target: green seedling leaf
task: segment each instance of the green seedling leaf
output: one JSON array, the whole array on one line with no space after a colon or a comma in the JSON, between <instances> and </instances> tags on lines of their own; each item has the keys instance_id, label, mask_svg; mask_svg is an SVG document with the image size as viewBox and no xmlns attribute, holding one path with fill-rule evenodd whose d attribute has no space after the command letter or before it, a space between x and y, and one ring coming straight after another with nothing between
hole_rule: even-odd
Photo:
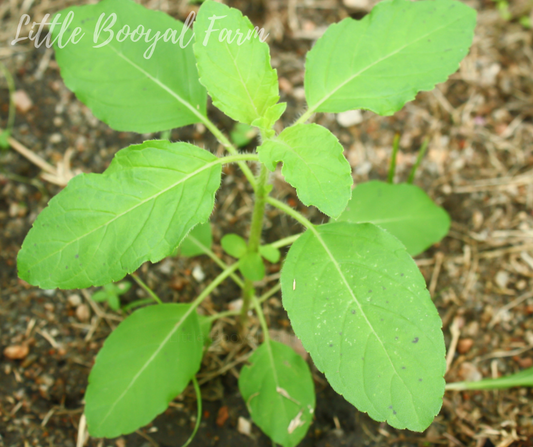
<instances>
[{"instance_id":1,"label":"green seedling leaf","mask_svg":"<svg viewBox=\"0 0 533 447\"><path fill-rule=\"evenodd\" d=\"M257 119L252 122L252 125L258 127L263 130L267 137L269 138L275 135L275 131L271 129L280 118L285 111L287 107L287 103L278 103L266 109L265 116Z\"/></svg>"},{"instance_id":2,"label":"green seedling leaf","mask_svg":"<svg viewBox=\"0 0 533 447\"><path fill-rule=\"evenodd\" d=\"M131 287L131 283L126 281L122 281L122 282L115 284L112 283L104 285L103 289L93 294L91 298L97 302L102 302L106 301L111 309L115 310L115 311L120 309L120 300L119 296L127 292Z\"/></svg>"},{"instance_id":3,"label":"green seedling leaf","mask_svg":"<svg viewBox=\"0 0 533 447\"><path fill-rule=\"evenodd\" d=\"M252 253L246 253L239 261L239 269L245 278L251 281L259 281L264 278L265 274L265 267L262 259L260 254L251 252Z\"/></svg>"},{"instance_id":4,"label":"green seedling leaf","mask_svg":"<svg viewBox=\"0 0 533 447\"><path fill-rule=\"evenodd\" d=\"M474 382L461 382L451 383L446 385L446 390L479 390L502 389L506 389L514 387L533 387L533 367L514 374L494 379L486 379Z\"/></svg>"},{"instance_id":5,"label":"green seedling leaf","mask_svg":"<svg viewBox=\"0 0 533 447\"><path fill-rule=\"evenodd\" d=\"M194 375L199 369L202 356L203 339L196 312L190 305L169 303L141 308L130 315L109 336L97 356L95 364L89 376L89 383L85 396L86 405L85 410L89 432L94 437L104 437L111 438L130 433L147 424L156 416L166 409L170 401L183 391Z\"/></svg>"},{"instance_id":6,"label":"green seedling leaf","mask_svg":"<svg viewBox=\"0 0 533 447\"><path fill-rule=\"evenodd\" d=\"M444 337L441 330L442 322L426 288L426 283L415 263L404 247L394 236L372 224L358 224L339 222L315 227L301 235L290 249L281 274L283 303L296 334L312 357L318 369L323 372L333 388L351 403L377 421L386 421L395 428L424 431L431 423L441 408L445 383L443 377L446 369Z\"/></svg>"},{"instance_id":7,"label":"green seedling leaf","mask_svg":"<svg viewBox=\"0 0 533 447\"><path fill-rule=\"evenodd\" d=\"M48 206L38 217L26 238L18 255L18 270L20 278L43 289L62 288L67 289L101 285L122 279L126 274L134 271L145 261L157 262L173 253L182 240L195 225L208 219L214 205L214 195L221 182L221 160L205 150L189 144L154 140L126 148L118 152L108 169L102 174L81 174L73 178L64 190L51 199Z\"/></svg>"},{"instance_id":8,"label":"green seedling leaf","mask_svg":"<svg viewBox=\"0 0 533 447\"><path fill-rule=\"evenodd\" d=\"M256 137L258 133L257 129L247 124L237 122L230 133L230 137L233 143L238 147L243 147L247 145Z\"/></svg>"},{"instance_id":9,"label":"green seedling leaf","mask_svg":"<svg viewBox=\"0 0 533 447\"><path fill-rule=\"evenodd\" d=\"M406 102L413 100L418 92L432 90L437 83L443 82L458 69L460 61L465 57L472 42L476 19L475 10L458 1L442 0L412 2L408 0L392 0L378 3L369 15L360 20L347 18L337 24L331 25L308 54L306 59L305 92L310 111L335 113L356 109L369 109L380 115L390 115L401 109Z\"/></svg>"},{"instance_id":10,"label":"green seedling leaf","mask_svg":"<svg viewBox=\"0 0 533 447\"><path fill-rule=\"evenodd\" d=\"M275 264L275 263L279 262L280 258L280 253L279 249L276 248L271 245L264 245L259 248L259 249L261 256L268 260L270 262Z\"/></svg>"},{"instance_id":11,"label":"green seedling leaf","mask_svg":"<svg viewBox=\"0 0 533 447\"><path fill-rule=\"evenodd\" d=\"M255 120L264 116L269 108L277 103L279 95L277 72L271 68L269 46L263 41L267 36L260 34L247 17L237 10L211 0L207 0L201 5L194 27L196 40L194 46L201 82L206 88L213 100L213 104L231 118L242 123L250 124Z\"/></svg>"},{"instance_id":12,"label":"green seedling leaf","mask_svg":"<svg viewBox=\"0 0 533 447\"><path fill-rule=\"evenodd\" d=\"M5 150L9 149L10 145L8 140L10 136L10 132L7 130L3 130L3 132L0 128L0 149Z\"/></svg>"},{"instance_id":13,"label":"green seedling leaf","mask_svg":"<svg viewBox=\"0 0 533 447\"><path fill-rule=\"evenodd\" d=\"M404 184L389 184L378 181L370 181L359 185L353 190L350 202L338 220L356 223L370 222L388 231L399 239L405 246L410 255L414 256L424 251L429 247L446 236L450 227L450 217L444 209L436 205L423 190L414 185Z\"/></svg>"},{"instance_id":14,"label":"green seedling leaf","mask_svg":"<svg viewBox=\"0 0 533 447\"><path fill-rule=\"evenodd\" d=\"M307 363L289 347L279 342L268 340L257 348L248 360L249 365L243 367L239 379L239 389L246 403L253 420L274 442L280 444L284 447L294 447L301 441L307 432L312 421L315 405L315 397L313 380Z\"/></svg>"},{"instance_id":15,"label":"green seedling leaf","mask_svg":"<svg viewBox=\"0 0 533 447\"><path fill-rule=\"evenodd\" d=\"M246 241L242 237L235 234L226 234L221 240L221 244L224 251L231 256L238 258L243 257L246 253L248 248Z\"/></svg>"},{"instance_id":16,"label":"green seedling leaf","mask_svg":"<svg viewBox=\"0 0 533 447\"><path fill-rule=\"evenodd\" d=\"M336 137L324 127L314 124L299 124L285 129L275 140L267 140L257 149L260 159L272 172L276 167L277 162L283 162L282 172L287 182L296 188L299 199L307 206L313 205L329 216L339 216L345 208L351 196L351 187L353 183L350 166L343 154L343 148Z\"/></svg>"},{"instance_id":17,"label":"green seedling leaf","mask_svg":"<svg viewBox=\"0 0 533 447\"><path fill-rule=\"evenodd\" d=\"M70 11L74 14L69 29L62 38L63 43L70 38L78 26L85 35L81 37L74 35L75 45L71 41L62 48L55 44L56 59L61 69L61 74L68 88L74 92L80 101L87 105L95 116L116 130L143 133L162 131L199 122L206 113L206 90L199 82L192 44L186 45L193 37L193 33L181 22L162 12L148 9L130 0L104 0L94 5L76 6L60 11L62 22ZM150 30L150 42L146 42L144 37L134 43L131 36L120 43L118 33L126 24L132 32L142 26L145 31ZM62 28L60 24L53 29L52 35L55 40ZM169 28L177 33L170 40L164 37L170 37ZM99 18L103 13L105 17L98 27ZM113 17L116 13L116 22L112 26ZM96 31L101 31L94 42Z\"/></svg>"},{"instance_id":18,"label":"green seedling leaf","mask_svg":"<svg viewBox=\"0 0 533 447\"><path fill-rule=\"evenodd\" d=\"M193 228L189 234L180 245L179 252L182 256L191 257L197 256L205 253L202 247L198 245L198 243L207 248L210 249L212 244L212 233L210 221L200 224Z\"/></svg>"}]
</instances>

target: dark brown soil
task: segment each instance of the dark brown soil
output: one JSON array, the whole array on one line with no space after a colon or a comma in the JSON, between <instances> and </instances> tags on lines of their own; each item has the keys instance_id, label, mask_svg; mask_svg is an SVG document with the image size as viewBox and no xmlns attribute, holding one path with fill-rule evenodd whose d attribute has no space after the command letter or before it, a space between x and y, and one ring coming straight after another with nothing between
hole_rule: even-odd
<instances>
[{"instance_id":1,"label":"dark brown soil","mask_svg":"<svg viewBox=\"0 0 533 447\"><path fill-rule=\"evenodd\" d=\"M405 180L424 137L431 137L430 148L415 181L452 215L453 223L449 237L417 258L443 320L447 346L451 346L451 325L459 331L459 344L451 353L447 382L500 376L533 366L533 300L531 292L533 266L533 35L518 23L518 17L531 13L531 2L517 0L511 4L512 21L504 21L491 0L464 1L479 10L479 22L474 47L457 74L434 92L424 93L394 116L385 118L363 111L361 124L347 128L339 126L334 114L319 115L316 120L334 131L344 146L357 182L386 177L393 136L397 131L402 134L396 180ZM88 373L102 342L123 316L86 299L94 291L42 291L16 278L16 254L34 219L60 187L40 179L40 169L12 149L0 154L0 348L26 344L30 351L21 361L0 357L0 446L75 446ZM34 103L29 111L17 114L14 138L54 166L69 147L73 149L72 167L87 172L103 172L118 149L158 136L115 132L100 122L64 87L51 51L29 45L8 46L4 43L13 38L19 17L27 11L35 20L75 2L62 0L38 1L6 0L0 4L0 59L14 76L17 89L25 91ZM397 430L369 419L335 393L313 366L317 395L316 418L301 446L417 445L484 446L533 446L533 393L528 388L489 392L446 392L442 411L428 430L421 434ZM238 433L238 417L250 419L237 387L238 372L250 349L260 342L257 322L252 318L249 337L241 338L232 320L219 321L212 332L215 342L205 357L200 376L204 404L201 428L191 446L271 446L271 441L254 426L251 437ZM278 70L283 100L289 103L286 125L300 114L304 105L302 91L305 53L322 27L349 15L360 18L366 11L348 8L339 0L311 0L307 2L256 1L228 1L250 15L255 23L269 28L273 64ZM192 259L172 258L155 265L144 265L137 273L167 302L187 302L194 298L218 272L206 256ZM164 414L139 432L116 440L89 439L87 446L181 446L190 434L197 414L193 389L187 389ZM231 231L246 234L253 196L238 170L227 167L212 219L217 254L221 236ZM300 231L299 225L269 208L264 240L270 242ZM215 152L222 150L200 125L173 130L172 140L192 141ZM227 304L239 297L239 290L228 280L205 302L204 313L227 309ZM267 314L273 328L291 332L279 295L268 300ZM175 2L151 0L141 3L183 19L189 7ZM272 176L275 196L296 206L297 197L278 172ZM9 103L5 81L0 79L0 128L5 125ZM232 122L212 107L209 114L220 127L229 130ZM124 297L124 303L146 296L136 285ZM316 209L300 209L316 223L326 220ZM260 292L273 285L280 266L270 266L269 281ZM190 272L199 265L207 277L199 283ZM80 305L89 311L88 320L80 319ZM223 424L216 424L220 412L230 415Z\"/></svg>"}]
</instances>

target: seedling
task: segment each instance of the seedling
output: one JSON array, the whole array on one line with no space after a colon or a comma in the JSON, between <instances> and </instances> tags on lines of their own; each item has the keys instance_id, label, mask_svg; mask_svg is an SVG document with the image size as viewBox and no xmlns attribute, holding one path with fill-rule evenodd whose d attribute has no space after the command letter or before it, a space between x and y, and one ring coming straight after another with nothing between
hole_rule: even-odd
<instances>
[{"instance_id":1,"label":"seedling","mask_svg":"<svg viewBox=\"0 0 533 447\"><path fill-rule=\"evenodd\" d=\"M128 291L131 287L131 282L123 281L116 284L111 283L106 285L99 291L93 294L91 298L97 302L107 302L110 308L114 310L119 310L121 306L120 301L120 296Z\"/></svg>"},{"instance_id":2,"label":"seedling","mask_svg":"<svg viewBox=\"0 0 533 447\"><path fill-rule=\"evenodd\" d=\"M242 322L245 327L248 313L253 308L261 325L263 341L240 372L239 387L254 422L275 442L287 447L298 445L312 422L316 399L309 365L290 348L270 339L261 303L280 289L294 331L332 387L360 410L395 427L419 431L427 428L441 408L445 384L445 347L440 318L412 256L445 236L450 218L416 186L370 182L356 187L352 195L353 178L341 144L327 128L307 122L317 113L365 109L390 116L423 90L429 90L455 72L471 45L476 18L474 10L454 0L395 0L380 2L369 15L359 21L348 18L329 27L306 57L305 92L308 108L295 123L277 134L273 127L287 108L279 99L277 72L271 66L265 35L237 10L209 0L201 5L192 32L184 24L160 12L148 10L129 0L104 0L97 4L71 8L60 12L63 18L70 10L75 14L62 42L75 35L78 44L56 45L56 57L65 83L100 119L118 131L157 132L201 122L230 153L223 158L190 143L152 140L120 150L104 174L82 174L72 179L37 218L18 255L19 277L40 288L82 288L120 281L147 261L156 262L179 253L189 256L207 254L223 271L189 304L161 303L140 308L129 315L106 340L91 371L85 398L85 414L91 436L110 438L135 431L155 418L192 380L195 384L211 322L221 316L238 315L235 310L201 318L196 310L219 284L230 278L243 290ZM222 247L236 261L228 265L211 250L210 216L221 180L221 166L237 162L254 190L255 200L248 237L231 234L222 238ZM239 123L256 128L261 136L257 151L241 153L206 115L207 93L217 108ZM269 173L281 162L284 179L294 187L303 205L315 206L332 221L316 226L299 212L270 195ZM277 208L294 219L307 230L266 246L261 244L265 205ZM279 249L292 243L282 267L280 284L258 298L253 284L265 275L264 260L279 262ZM100 16L114 13L120 20L106 22L98 35L94 33ZM54 39L62 33L57 27L52 30Z\"/></svg>"}]
</instances>

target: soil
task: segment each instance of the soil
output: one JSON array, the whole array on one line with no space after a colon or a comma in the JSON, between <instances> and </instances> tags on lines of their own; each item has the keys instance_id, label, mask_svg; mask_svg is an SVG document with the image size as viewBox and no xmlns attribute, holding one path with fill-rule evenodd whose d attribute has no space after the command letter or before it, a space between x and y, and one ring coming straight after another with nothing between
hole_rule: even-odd
<instances>
[{"instance_id":1,"label":"soil","mask_svg":"<svg viewBox=\"0 0 533 447\"><path fill-rule=\"evenodd\" d=\"M333 114L318 115L316 121L332 130L344 145L356 183L372 179L385 179L394 133L402 134L396 181L405 181L425 136L430 138L429 151L417 174L416 183L449 212L454 223L446 239L416 258L441 315L449 356L448 382L502 376L533 366L533 105L533 34L519 23L520 17L533 15L531 2L516 0L510 5L511 19L506 21L491 0L464 1L480 12L474 45L458 72L432 92L424 92L391 118L362 111L360 124L343 128ZM75 446L88 374L101 344L123 316L89 299L94 290L76 291L39 290L16 278L16 255L34 219L61 187L42 179L40 169L13 149L0 152L0 347L27 346L29 351L18 360L0 356L0 446ZM29 44L5 45L14 37L19 18L26 12L36 21L74 2L62 0L0 1L0 58L14 77L17 90L24 91L34 104L27 110L18 111L13 137L50 164L63 163L67 148L72 150L72 170L103 172L118 149L158 136L116 132L97 120L64 86L51 50ZM442 411L424 433L401 431L371 420L333 391L309 359L317 390L316 418L301 446L441 445L458 446L533 446L533 392L527 388L480 392L446 392ZM362 18L372 2L331 0L243 2L229 1L270 32L273 64L280 76L281 100L289 103L284 125L290 124L304 108L303 81L305 54L326 26L348 16ZM248 336L241 338L233 319L218 320L212 331L213 343L205 357L199 377L204 401L201 427L191 446L271 446L271 441L254 426L249 436L238 432L238 419L250 419L237 387L238 372L251 349L261 341L257 322L252 316ZM175 256L155 265L144 264L137 272L165 302L187 302L193 299L218 272L207 257L188 259ZM162 415L136 433L113 440L88 439L86 446L181 446L189 436L196 420L196 400L190 387ZM219 245L221 236L230 232L247 233L253 196L239 170L228 167L212 218L216 253L224 257ZM269 208L263 238L267 243L300 231L299 225ZM191 141L221 154L222 149L201 125L172 130L171 140ZM285 184L279 172L272 176L275 196L297 207L317 224L327 219L315 209L299 206L294 190ZM207 314L226 309L239 295L239 290L227 280L201 308ZM292 333L278 293L267 301L267 317L275 330ZM192 7L183 2L141 1L183 20ZM8 106L7 83L0 79L0 128L6 124ZM279 276L279 266L270 264L267 278L258 285L259 293L267 290ZM211 106L208 113L221 129L231 130L232 122ZM122 300L127 303L147 295L135 283ZM206 276L200 281L191 273L199 267Z\"/></svg>"}]
</instances>

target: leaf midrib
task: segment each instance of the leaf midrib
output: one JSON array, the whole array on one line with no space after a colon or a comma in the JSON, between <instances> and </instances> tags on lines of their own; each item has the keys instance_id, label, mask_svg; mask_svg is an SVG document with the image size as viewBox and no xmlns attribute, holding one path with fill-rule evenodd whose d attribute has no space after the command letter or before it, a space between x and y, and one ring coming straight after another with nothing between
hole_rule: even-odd
<instances>
[{"instance_id":1,"label":"leaf midrib","mask_svg":"<svg viewBox=\"0 0 533 447\"><path fill-rule=\"evenodd\" d=\"M331 252L319 233L314 226L310 226L309 228L320 243L337 271L340 277L353 300L358 307L360 312L368 326L380 344L388 360L396 375L402 382L411 395L411 398L414 402L414 397L410 389L396 368L383 342L367 317L362 307L357 298L354 294L349 284L336 259ZM418 418L418 413L415 412L417 415Z\"/></svg>"}]
</instances>

